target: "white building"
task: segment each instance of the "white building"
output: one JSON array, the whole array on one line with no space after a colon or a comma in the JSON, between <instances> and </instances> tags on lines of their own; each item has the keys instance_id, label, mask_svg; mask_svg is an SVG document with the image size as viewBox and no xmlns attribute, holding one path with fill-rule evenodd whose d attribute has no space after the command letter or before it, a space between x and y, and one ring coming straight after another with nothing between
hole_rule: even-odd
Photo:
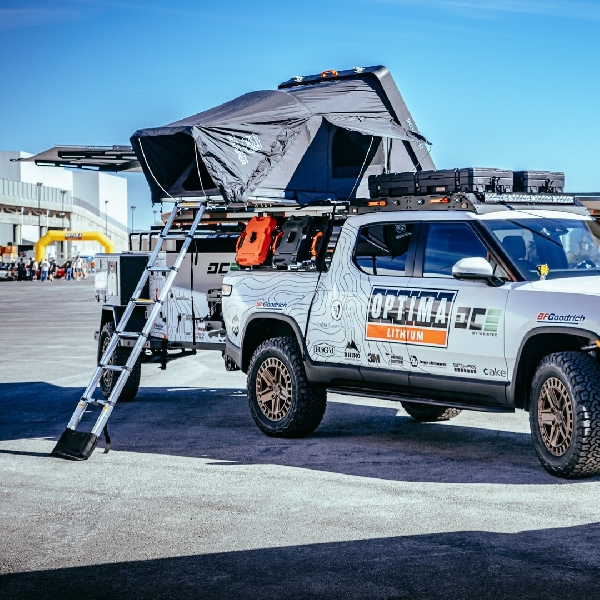
<instances>
[{"instance_id":1,"label":"white building","mask_svg":"<svg viewBox=\"0 0 600 600\"><path fill-rule=\"evenodd\" d=\"M103 172L39 166L31 162L11 162L11 159L30 157L29 153L14 151L0 151L0 246L34 243L49 229L77 231L98 231L107 234L119 252L128 248L128 228L127 178ZM103 249L97 242L72 241L48 246L48 254L60 259L73 254L92 255Z\"/></svg>"}]
</instances>

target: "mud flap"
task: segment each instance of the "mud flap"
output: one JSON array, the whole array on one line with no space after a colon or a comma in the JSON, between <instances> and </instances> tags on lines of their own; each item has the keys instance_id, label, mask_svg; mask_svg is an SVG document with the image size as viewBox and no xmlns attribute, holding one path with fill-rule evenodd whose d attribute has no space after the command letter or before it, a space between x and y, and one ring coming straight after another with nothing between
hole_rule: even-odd
<instances>
[{"instance_id":1,"label":"mud flap","mask_svg":"<svg viewBox=\"0 0 600 600\"><path fill-rule=\"evenodd\" d=\"M52 452L51 455L66 459L79 461L86 460L90 457L96 447L99 437L92 433L80 432L67 428L62 434Z\"/></svg>"}]
</instances>

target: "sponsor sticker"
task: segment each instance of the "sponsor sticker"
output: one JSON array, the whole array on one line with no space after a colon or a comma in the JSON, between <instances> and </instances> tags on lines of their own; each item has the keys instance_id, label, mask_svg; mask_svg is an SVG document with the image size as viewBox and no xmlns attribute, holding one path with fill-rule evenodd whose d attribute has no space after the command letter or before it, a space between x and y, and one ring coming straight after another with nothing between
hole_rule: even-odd
<instances>
[{"instance_id":1,"label":"sponsor sticker","mask_svg":"<svg viewBox=\"0 0 600 600\"><path fill-rule=\"evenodd\" d=\"M231 327L233 335L237 337L239 333L240 323L237 313L232 319L231 323Z\"/></svg>"},{"instance_id":2,"label":"sponsor sticker","mask_svg":"<svg viewBox=\"0 0 600 600\"><path fill-rule=\"evenodd\" d=\"M537 317L537 322L563 323L574 324L578 324L582 323L586 319L585 315L579 314L560 314L548 312L540 312Z\"/></svg>"},{"instance_id":3,"label":"sponsor sticker","mask_svg":"<svg viewBox=\"0 0 600 600\"><path fill-rule=\"evenodd\" d=\"M476 365L472 364L453 363L453 367L455 372L459 373L476 374L477 370Z\"/></svg>"},{"instance_id":4,"label":"sponsor sticker","mask_svg":"<svg viewBox=\"0 0 600 600\"><path fill-rule=\"evenodd\" d=\"M315 355L322 356L335 356L335 347L330 344L326 343L315 343L313 346L313 351Z\"/></svg>"},{"instance_id":5,"label":"sponsor sticker","mask_svg":"<svg viewBox=\"0 0 600 600\"><path fill-rule=\"evenodd\" d=\"M447 348L450 323L450 317L457 292L414 289L405 289L374 287L371 292L368 308L366 331L366 339L380 341L394 342Z\"/></svg>"},{"instance_id":6,"label":"sponsor sticker","mask_svg":"<svg viewBox=\"0 0 600 600\"><path fill-rule=\"evenodd\" d=\"M504 378L507 376L507 372L505 369L493 368L484 368L483 370L483 374L490 377L500 377Z\"/></svg>"},{"instance_id":7,"label":"sponsor sticker","mask_svg":"<svg viewBox=\"0 0 600 600\"><path fill-rule=\"evenodd\" d=\"M389 353L386 353L388 358L388 363L391 365L403 366L404 364L404 357L402 356L397 355Z\"/></svg>"},{"instance_id":8,"label":"sponsor sticker","mask_svg":"<svg viewBox=\"0 0 600 600\"><path fill-rule=\"evenodd\" d=\"M381 358L379 354L375 353L368 353L367 358L368 362L372 364L380 364L381 362Z\"/></svg>"},{"instance_id":9,"label":"sponsor sticker","mask_svg":"<svg viewBox=\"0 0 600 600\"><path fill-rule=\"evenodd\" d=\"M347 343L345 350L344 355L347 360L360 360L361 356L360 349L353 340Z\"/></svg>"},{"instance_id":10,"label":"sponsor sticker","mask_svg":"<svg viewBox=\"0 0 600 600\"><path fill-rule=\"evenodd\" d=\"M340 300L334 300L331 307L331 314L333 319L336 320L340 320L342 316L343 311L342 306L342 304Z\"/></svg>"},{"instance_id":11,"label":"sponsor sticker","mask_svg":"<svg viewBox=\"0 0 600 600\"><path fill-rule=\"evenodd\" d=\"M474 335L492 337L496 337L501 323L502 310L497 309L474 307L458 307L455 318L454 329L462 329L469 330Z\"/></svg>"},{"instance_id":12,"label":"sponsor sticker","mask_svg":"<svg viewBox=\"0 0 600 600\"><path fill-rule=\"evenodd\" d=\"M288 302L280 302L260 301L256 301L256 308L270 309L275 310L283 310L288 306Z\"/></svg>"}]
</instances>

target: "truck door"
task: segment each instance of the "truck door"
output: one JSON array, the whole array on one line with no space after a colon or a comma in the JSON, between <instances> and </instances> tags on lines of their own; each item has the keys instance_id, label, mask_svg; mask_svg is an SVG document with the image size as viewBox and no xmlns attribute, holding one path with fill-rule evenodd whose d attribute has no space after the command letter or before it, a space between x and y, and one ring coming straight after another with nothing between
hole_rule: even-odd
<instances>
[{"instance_id":1,"label":"truck door","mask_svg":"<svg viewBox=\"0 0 600 600\"><path fill-rule=\"evenodd\" d=\"M365 328L361 333L364 356L361 362L361 372L366 380L384 385L393 385L396 392L408 386L408 373L410 369L410 361L406 341L411 335L404 322L408 296L406 290L412 273L419 223L412 221L394 219L386 222L371 223L360 228L354 254L354 263L362 273L369 274L370 290L368 301L364 308L365 312Z\"/></svg>"},{"instance_id":2,"label":"truck door","mask_svg":"<svg viewBox=\"0 0 600 600\"><path fill-rule=\"evenodd\" d=\"M484 281L460 281L452 277L452 267L459 259L476 256L486 258L495 269L497 276L508 279L507 275L469 222L433 222L422 226L415 261L414 272L407 289L410 300L409 311L406 316L406 324L412 324L419 337L407 340L407 347L412 368L410 378L411 392L431 395L432 388L441 396L446 395L457 399L471 393L482 397L473 399L484 404L503 403L505 385L508 381L507 368L504 352L505 324L505 310L510 284L497 287L490 286Z\"/></svg>"}]
</instances>

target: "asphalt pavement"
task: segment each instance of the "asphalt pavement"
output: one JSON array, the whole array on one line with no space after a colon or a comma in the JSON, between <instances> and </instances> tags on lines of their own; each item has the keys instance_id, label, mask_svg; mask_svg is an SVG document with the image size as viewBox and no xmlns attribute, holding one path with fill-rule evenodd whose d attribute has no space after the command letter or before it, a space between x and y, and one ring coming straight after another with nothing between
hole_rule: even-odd
<instances>
[{"instance_id":1,"label":"asphalt pavement","mask_svg":"<svg viewBox=\"0 0 600 600\"><path fill-rule=\"evenodd\" d=\"M93 282L0 282L0 598L367 598L380 599L415 598L600 598L600 478L566 482L548 475L539 464L530 441L526 413L503 415L467 412L444 424L418 424L395 403L330 394L324 421L314 434L304 439L284 440L265 437L255 426L247 405L244 374L224 370L220 353L201 351L195 356L171 362L165 372L155 364L143 364L141 389L134 402L118 404L109 423L113 445L106 455L101 445L87 462L70 462L49 456L95 367L96 343L92 336L99 323L100 305L93 300ZM84 418L88 428L96 414Z\"/></svg>"}]
</instances>

